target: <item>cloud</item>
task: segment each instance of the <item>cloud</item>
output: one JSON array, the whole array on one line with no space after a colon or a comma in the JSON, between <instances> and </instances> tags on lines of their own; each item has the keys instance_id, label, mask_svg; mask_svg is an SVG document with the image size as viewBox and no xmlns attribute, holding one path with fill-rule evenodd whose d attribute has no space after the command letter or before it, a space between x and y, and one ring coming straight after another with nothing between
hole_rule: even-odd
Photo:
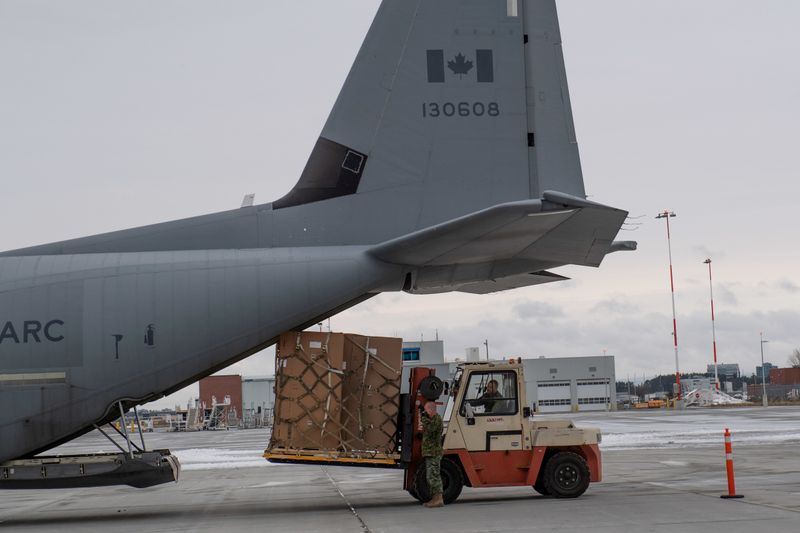
<instances>
[{"instance_id":1,"label":"cloud","mask_svg":"<svg viewBox=\"0 0 800 533\"><path fill-rule=\"evenodd\" d=\"M597 312L617 314L627 315L630 314L638 313L640 309L639 306L632 303L626 300L614 298L612 299L604 300L600 302L592 308L592 312Z\"/></svg>"},{"instance_id":2,"label":"cloud","mask_svg":"<svg viewBox=\"0 0 800 533\"><path fill-rule=\"evenodd\" d=\"M776 283L776 286L786 292L794 294L795 293L800 292L800 287L788 279L784 279Z\"/></svg>"},{"instance_id":3,"label":"cloud","mask_svg":"<svg viewBox=\"0 0 800 533\"><path fill-rule=\"evenodd\" d=\"M551 304L543 302L526 302L517 304L513 308L514 314L521 319L550 319L564 316L564 313L561 307Z\"/></svg>"},{"instance_id":4,"label":"cloud","mask_svg":"<svg viewBox=\"0 0 800 533\"><path fill-rule=\"evenodd\" d=\"M712 260L719 258L725 258L727 254L723 252L713 250L705 245L695 245L691 247L692 252L698 256L702 256L704 258L712 258Z\"/></svg>"},{"instance_id":5,"label":"cloud","mask_svg":"<svg viewBox=\"0 0 800 533\"><path fill-rule=\"evenodd\" d=\"M719 302L728 305L735 306L739 304L739 301L736 295L731 288L731 284L721 284L716 292L715 296Z\"/></svg>"},{"instance_id":6,"label":"cloud","mask_svg":"<svg viewBox=\"0 0 800 533\"><path fill-rule=\"evenodd\" d=\"M800 286L799 286L791 280L787 278L784 278L776 281L762 281L758 283L758 287L763 290L768 290L791 294L795 294L800 292Z\"/></svg>"}]
</instances>

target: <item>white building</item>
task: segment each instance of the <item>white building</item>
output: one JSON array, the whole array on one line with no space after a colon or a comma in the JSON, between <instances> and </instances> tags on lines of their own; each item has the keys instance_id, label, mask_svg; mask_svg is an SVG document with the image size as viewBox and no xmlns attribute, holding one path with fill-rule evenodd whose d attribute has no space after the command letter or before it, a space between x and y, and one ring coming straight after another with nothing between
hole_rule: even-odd
<instances>
[{"instance_id":1,"label":"white building","mask_svg":"<svg viewBox=\"0 0 800 533\"><path fill-rule=\"evenodd\" d=\"M404 366L429 366L444 363L444 342L439 340L434 341L411 341L402 343L402 357Z\"/></svg>"},{"instance_id":2,"label":"white building","mask_svg":"<svg viewBox=\"0 0 800 533\"><path fill-rule=\"evenodd\" d=\"M455 363L445 363L444 354L444 341L436 340L438 341L417 341L403 342L402 347L403 363L403 368L401 378L401 393L409 393L409 384L410 368L420 366L429 367L435 369L436 376L445 381L450 381L455 370Z\"/></svg>"},{"instance_id":3,"label":"white building","mask_svg":"<svg viewBox=\"0 0 800 533\"><path fill-rule=\"evenodd\" d=\"M681 381L681 385L684 393L694 390L709 390L715 388L713 384L713 378L683 378Z\"/></svg>"},{"instance_id":4,"label":"white building","mask_svg":"<svg viewBox=\"0 0 800 533\"><path fill-rule=\"evenodd\" d=\"M242 418L245 425L259 427L269 423L273 413L275 402L275 377L251 377L253 378L242 378Z\"/></svg>"},{"instance_id":5,"label":"white building","mask_svg":"<svg viewBox=\"0 0 800 533\"><path fill-rule=\"evenodd\" d=\"M545 413L612 410L616 408L616 392L615 361L613 356L598 356L592 357L553 358L523 359L528 403L534 408L535 412Z\"/></svg>"},{"instance_id":6,"label":"white building","mask_svg":"<svg viewBox=\"0 0 800 533\"><path fill-rule=\"evenodd\" d=\"M618 404L634 404L640 402L640 398L638 395L626 393L617 393L616 398Z\"/></svg>"}]
</instances>

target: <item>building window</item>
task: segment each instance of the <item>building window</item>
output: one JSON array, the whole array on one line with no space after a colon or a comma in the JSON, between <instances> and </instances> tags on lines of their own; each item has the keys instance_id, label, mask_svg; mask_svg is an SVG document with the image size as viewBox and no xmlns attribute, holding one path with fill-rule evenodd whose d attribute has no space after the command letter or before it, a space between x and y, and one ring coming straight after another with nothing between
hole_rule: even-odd
<instances>
[{"instance_id":1,"label":"building window","mask_svg":"<svg viewBox=\"0 0 800 533\"><path fill-rule=\"evenodd\" d=\"M595 366L591 366L593 367L589 367L589 372L597 372L597 367Z\"/></svg>"},{"instance_id":2,"label":"building window","mask_svg":"<svg viewBox=\"0 0 800 533\"><path fill-rule=\"evenodd\" d=\"M556 368L552 368L549 370L550 374L557 374L558 370Z\"/></svg>"},{"instance_id":3,"label":"building window","mask_svg":"<svg viewBox=\"0 0 800 533\"><path fill-rule=\"evenodd\" d=\"M565 382L538 382L537 384L539 388L548 387L569 387L571 383Z\"/></svg>"},{"instance_id":4,"label":"building window","mask_svg":"<svg viewBox=\"0 0 800 533\"><path fill-rule=\"evenodd\" d=\"M590 405L605 404L610 403L610 399L607 397L603 398L598 397L594 398L578 398L578 405Z\"/></svg>"},{"instance_id":5,"label":"building window","mask_svg":"<svg viewBox=\"0 0 800 533\"><path fill-rule=\"evenodd\" d=\"M597 379L593 380L578 380L578 384L581 385L604 385L609 384L609 380L605 379Z\"/></svg>"},{"instance_id":6,"label":"building window","mask_svg":"<svg viewBox=\"0 0 800 533\"><path fill-rule=\"evenodd\" d=\"M403 362L408 361L420 361L420 348L403 348L402 355Z\"/></svg>"},{"instance_id":7,"label":"building window","mask_svg":"<svg viewBox=\"0 0 800 533\"><path fill-rule=\"evenodd\" d=\"M567 406L571 405L571 399L554 399L550 400L539 400L539 406Z\"/></svg>"}]
</instances>

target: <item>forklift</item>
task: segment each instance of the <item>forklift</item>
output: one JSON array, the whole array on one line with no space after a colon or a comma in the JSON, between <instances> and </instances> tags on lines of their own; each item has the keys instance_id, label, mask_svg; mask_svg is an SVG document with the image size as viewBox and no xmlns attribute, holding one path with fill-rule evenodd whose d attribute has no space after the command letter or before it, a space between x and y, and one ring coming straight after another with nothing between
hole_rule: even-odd
<instances>
[{"instance_id":1,"label":"forklift","mask_svg":"<svg viewBox=\"0 0 800 533\"><path fill-rule=\"evenodd\" d=\"M404 490L423 503L432 498L427 482L422 453L421 407L429 400L444 409L443 454L441 469L444 502L449 505L458 498L464 487L480 488L522 486L532 487L540 494L557 498L577 498L586 491L590 482L601 482L602 468L599 446L601 435L598 429L578 428L569 420L534 420L526 399L524 374L521 358L504 362L460 363L451 384L435 376L435 368L412 367L409 378L410 392L399 397L400 403L396 454L390 457L351 456L346 452L267 450L264 456L271 462L405 469Z\"/></svg>"},{"instance_id":2,"label":"forklift","mask_svg":"<svg viewBox=\"0 0 800 533\"><path fill-rule=\"evenodd\" d=\"M577 428L569 420L549 420L535 421L526 400L522 360L512 360L508 362L461 363L450 386L444 383L428 368L413 368L411 375L411 392L402 411L404 416L402 456L405 466L404 489L421 502L431 499L421 453L421 423L419 407L427 401L436 401L445 396L443 455L441 463L444 502L448 505L458 498L464 486L475 488L521 486L533 487L540 494L557 498L576 498L583 494L591 482L600 482L602 478L600 446L601 436L599 429Z\"/></svg>"}]
</instances>

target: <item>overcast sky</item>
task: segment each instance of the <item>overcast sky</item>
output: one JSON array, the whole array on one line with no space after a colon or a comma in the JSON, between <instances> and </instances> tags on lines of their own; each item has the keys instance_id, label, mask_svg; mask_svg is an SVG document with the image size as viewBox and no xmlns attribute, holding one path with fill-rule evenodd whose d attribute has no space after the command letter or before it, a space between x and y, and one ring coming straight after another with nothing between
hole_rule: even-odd
<instances>
[{"instance_id":1,"label":"overcast sky","mask_svg":"<svg viewBox=\"0 0 800 533\"><path fill-rule=\"evenodd\" d=\"M464 295L420 296L387 293L332 319L333 329L432 340L437 328L448 355L456 357L488 338L492 356L536 356L616 355L618 378L674 372L665 227L653 216L664 208L676 211L673 234L681 370L704 371L712 356L706 256L714 259L719 357L751 374L759 360L759 331L765 331L767 360L784 366L793 347L800 347L800 243L797 216L800 187L796 159L800 113L800 2L793 0L559 0L559 6L571 92L587 190L594 200L629 210L641 227L620 237L640 241L639 252L609 256L600 270L574 267L557 270L574 281L483 297ZM0 0L0 251L233 208L250 192L262 204L287 193L299 176L379 4L377 0L234 1L188 0ZM254 375L272 374L271 349L225 371ZM168 407L197 393L194 386L157 403Z\"/></svg>"}]
</instances>

